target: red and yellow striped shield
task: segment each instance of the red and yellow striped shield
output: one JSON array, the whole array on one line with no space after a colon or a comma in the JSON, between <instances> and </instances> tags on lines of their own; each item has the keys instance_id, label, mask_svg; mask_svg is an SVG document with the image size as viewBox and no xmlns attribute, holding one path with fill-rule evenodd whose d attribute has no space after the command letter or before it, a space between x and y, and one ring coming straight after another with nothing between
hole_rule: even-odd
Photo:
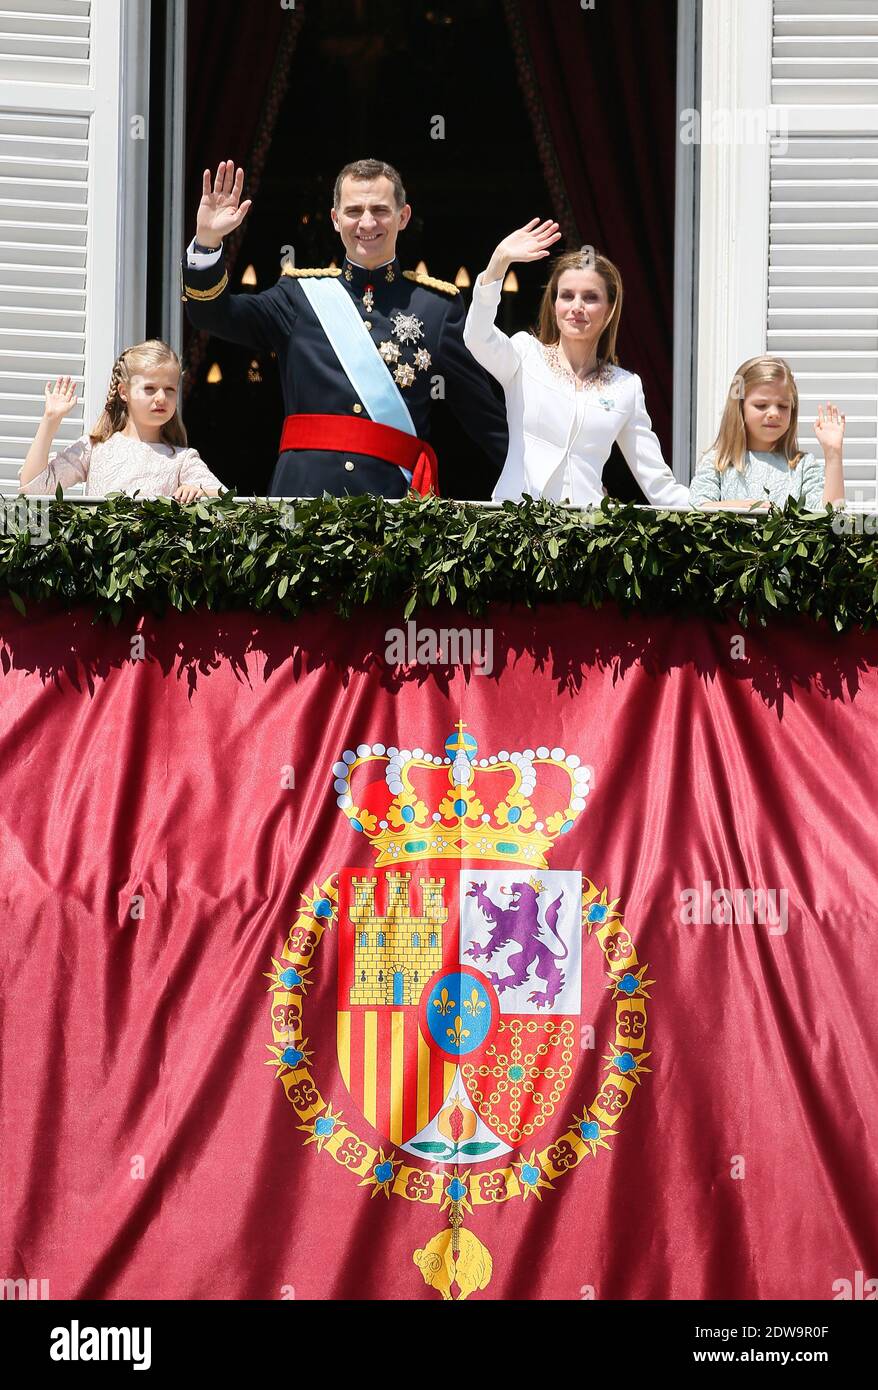
<instances>
[{"instance_id":1,"label":"red and yellow striped shield","mask_svg":"<svg viewBox=\"0 0 878 1390\"><path fill-rule=\"evenodd\" d=\"M439 1110L457 1071L453 1057L445 1058L429 1047L419 1027L418 1007L425 985L440 968L456 963L459 937L457 871L447 864L411 863L403 869L343 870L339 876L339 946L337 1044L340 1069L348 1091L368 1122L384 1137L400 1145L422 1130Z\"/></svg>"},{"instance_id":2,"label":"red and yellow striped shield","mask_svg":"<svg viewBox=\"0 0 878 1390\"><path fill-rule=\"evenodd\" d=\"M498 1156L537 1131L553 1110L575 1065L575 1037L579 1011L580 875L568 871L544 873L540 882L516 865L505 871L468 868L438 859L369 870L344 869L339 876L339 951L337 1045L342 1078L356 1105L380 1136L434 1161Z\"/></svg>"}]
</instances>

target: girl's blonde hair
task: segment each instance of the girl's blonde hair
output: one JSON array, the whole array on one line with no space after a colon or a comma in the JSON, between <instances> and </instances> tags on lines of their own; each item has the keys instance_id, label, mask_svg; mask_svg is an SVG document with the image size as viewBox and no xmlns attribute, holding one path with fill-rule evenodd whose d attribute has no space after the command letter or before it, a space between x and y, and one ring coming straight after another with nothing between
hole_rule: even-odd
<instances>
[{"instance_id":1,"label":"girl's blonde hair","mask_svg":"<svg viewBox=\"0 0 878 1390\"><path fill-rule=\"evenodd\" d=\"M584 251L565 253L555 260L550 278L545 288L541 302L535 335L544 346L558 343L560 336L555 309L559 281L562 274L569 270L583 271L594 270L604 281L611 310L610 316L601 334L597 348L598 366L608 363L617 364L616 343L621 313L623 296L622 278L618 268L608 259L599 253Z\"/></svg>"},{"instance_id":2,"label":"girl's blonde hair","mask_svg":"<svg viewBox=\"0 0 878 1390\"><path fill-rule=\"evenodd\" d=\"M150 367L173 364L178 372L182 372L180 360L172 348L162 340L152 339L130 347L122 352L114 363L104 409L90 433L91 443L105 442L114 434L124 429L129 419L127 404L119 392L119 385L129 383L135 374L141 374ZM187 434L177 408L173 416L161 427L161 440L169 445L186 447Z\"/></svg>"},{"instance_id":3,"label":"girl's blonde hair","mask_svg":"<svg viewBox=\"0 0 878 1390\"><path fill-rule=\"evenodd\" d=\"M767 355L747 359L738 369L732 382L715 441L711 447L715 451L714 466L719 474L731 466L742 472L747 464L747 442L743 414L744 399L754 389L769 382L781 382L789 389L791 405L790 423L777 448L787 459L791 469L795 467L801 455L798 448L797 433L799 398L796 383L791 369L784 359Z\"/></svg>"}]
</instances>

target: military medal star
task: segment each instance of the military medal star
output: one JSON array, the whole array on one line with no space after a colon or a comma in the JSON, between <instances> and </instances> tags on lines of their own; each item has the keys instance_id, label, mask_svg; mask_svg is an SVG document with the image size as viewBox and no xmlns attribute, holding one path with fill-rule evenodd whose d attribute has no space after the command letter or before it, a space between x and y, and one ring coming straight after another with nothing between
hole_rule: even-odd
<instances>
[{"instance_id":1,"label":"military medal star","mask_svg":"<svg viewBox=\"0 0 878 1390\"><path fill-rule=\"evenodd\" d=\"M409 363L402 362L396 368L394 374L394 380L402 387L410 386L415 378L415 371Z\"/></svg>"},{"instance_id":2,"label":"military medal star","mask_svg":"<svg viewBox=\"0 0 878 1390\"><path fill-rule=\"evenodd\" d=\"M414 361L417 368L423 371L427 370L431 364L432 359L430 353L424 348L418 348L414 354Z\"/></svg>"},{"instance_id":3,"label":"military medal star","mask_svg":"<svg viewBox=\"0 0 878 1390\"><path fill-rule=\"evenodd\" d=\"M404 343L409 342L414 343L424 336L422 321L414 315L407 315L397 311L393 317L394 329L394 336Z\"/></svg>"},{"instance_id":4,"label":"military medal star","mask_svg":"<svg viewBox=\"0 0 878 1390\"><path fill-rule=\"evenodd\" d=\"M380 343L379 352L385 362L389 364L397 362L399 358L400 352L399 345L390 341Z\"/></svg>"}]
</instances>

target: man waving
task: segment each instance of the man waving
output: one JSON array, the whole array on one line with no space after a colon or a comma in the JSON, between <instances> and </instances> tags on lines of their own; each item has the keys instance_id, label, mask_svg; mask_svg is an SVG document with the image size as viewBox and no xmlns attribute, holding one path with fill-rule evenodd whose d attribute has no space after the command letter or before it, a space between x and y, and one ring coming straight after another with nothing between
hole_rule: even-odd
<instances>
[{"instance_id":1,"label":"man waving","mask_svg":"<svg viewBox=\"0 0 878 1390\"><path fill-rule=\"evenodd\" d=\"M500 471L508 443L505 413L485 373L463 345L465 306L455 285L400 268L395 242L412 215L400 177L392 166L374 159L348 164L336 178L332 219L346 250L343 267L301 268L286 265L276 286L256 295L231 295L222 254L222 239L242 223L252 203L241 199L245 172L230 161L221 162L213 182L205 169L195 237L184 255L182 281L188 316L194 326L255 349L274 350L278 360L286 415L277 464L268 490L271 496L371 493L401 498L411 486L421 493L439 490L437 460L429 441L430 410L438 377L451 410Z\"/></svg>"}]
</instances>

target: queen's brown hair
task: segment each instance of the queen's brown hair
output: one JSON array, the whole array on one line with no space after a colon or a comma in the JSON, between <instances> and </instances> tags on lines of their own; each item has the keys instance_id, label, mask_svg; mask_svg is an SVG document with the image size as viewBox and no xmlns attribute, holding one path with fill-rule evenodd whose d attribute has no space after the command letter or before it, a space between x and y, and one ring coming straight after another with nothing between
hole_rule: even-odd
<instances>
[{"instance_id":1,"label":"queen's brown hair","mask_svg":"<svg viewBox=\"0 0 878 1390\"><path fill-rule=\"evenodd\" d=\"M144 373L148 368L163 365L174 365L178 372L182 371L180 360L172 348L162 340L152 339L133 346L123 351L114 363L104 409L89 435L92 443L104 442L114 434L124 429L129 419L127 403L119 391L120 384L128 384L134 375ZM172 446L186 447L187 434L177 408L171 419L161 426L161 441Z\"/></svg>"},{"instance_id":2,"label":"queen's brown hair","mask_svg":"<svg viewBox=\"0 0 878 1390\"><path fill-rule=\"evenodd\" d=\"M623 299L623 288L621 275L617 267L605 256L589 251L563 253L554 261L551 274L542 297L535 334L539 341L546 345L556 344L560 337L555 308L559 281L564 272L570 270L582 271L593 270L603 278L611 310L611 314L601 334L597 347L598 364L617 363L616 344Z\"/></svg>"}]
</instances>

